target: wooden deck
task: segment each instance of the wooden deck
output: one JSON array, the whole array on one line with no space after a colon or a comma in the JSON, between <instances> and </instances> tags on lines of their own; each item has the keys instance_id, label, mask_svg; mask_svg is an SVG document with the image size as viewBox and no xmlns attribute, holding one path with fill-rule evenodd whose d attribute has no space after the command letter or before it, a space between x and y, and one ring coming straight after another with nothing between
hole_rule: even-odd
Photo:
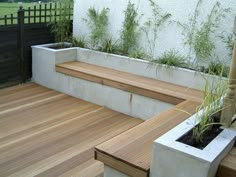
<instances>
[{"instance_id":1,"label":"wooden deck","mask_svg":"<svg viewBox=\"0 0 236 177\"><path fill-rule=\"evenodd\" d=\"M113 111L103 107L92 104L40 86L32 83L22 85L0 90L0 176L5 177L9 176L14 177L33 177L55 177L53 176L68 177L74 176L79 177L92 177L102 175L103 171L103 163L94 160L94 147L99 144L106 141L119 134L141 123L141 120Z\"/></svg>"}]
</instances>

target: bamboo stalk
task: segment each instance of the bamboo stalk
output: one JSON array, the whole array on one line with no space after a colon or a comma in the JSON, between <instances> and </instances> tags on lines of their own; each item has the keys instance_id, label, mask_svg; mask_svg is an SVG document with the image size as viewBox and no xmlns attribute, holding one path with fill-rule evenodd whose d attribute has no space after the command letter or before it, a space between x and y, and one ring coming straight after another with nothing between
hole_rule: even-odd
<instances>
[{"instance_id":1,"label":"bamboo stalk","mask_svg":"<svg viewBox=\"0 0 236 177\"><path fill-rule=\"evenodd\" d=\"M227 94L225 98L224 99L223 108L221 116L221 122L225 125L223 126L229 127L231 124L233 116L236 114L236 42L235 35L234 38L234 47L233 52L232 59L230 67L229 80L229 84ZM236 34L236 19L235 17L234 30L234 35Z\"/></svg>"}]
</instances>

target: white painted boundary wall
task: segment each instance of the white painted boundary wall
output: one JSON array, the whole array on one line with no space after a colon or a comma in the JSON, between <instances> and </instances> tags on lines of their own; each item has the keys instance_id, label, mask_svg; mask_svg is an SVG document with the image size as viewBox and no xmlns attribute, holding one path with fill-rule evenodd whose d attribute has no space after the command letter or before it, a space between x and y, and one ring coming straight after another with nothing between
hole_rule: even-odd
<instances>
[{"instance_id":1,"label":"white painted boundary wall","mask_svg":"<svg viewBox=\"0 0 236 177\"><path fill-rule=\"evenodd\" d=\"M124 18L124 11L126 8L129 0L75 0L74 7L74 20L73 31L75 36L82 36L88 38L89 34L89 29L86 24L82 19L87 17L87 12L90 7L94 7L99 10L105 7L110 9L109 14L109 31L114 40L115 41L120 39L120 35L121 28ZM159 33L159 38L156 45L155 55L159 56L165 51L169 49L176 49L181 53L187 55L189 50L184 44L184 38L182 34L182 29L176 24L172 23L171 25L163 27L163 28ZM154 0L162 8L163 12L167 12L172 14L171 20L176 21L183 23L188 23L188 19L194 12L195 7L198 0ZM219 0L224 8L229 8L229 7L233 10L228 15L221 23L218 30L214 36L212 36L216 44L216 49L215 53L224 61L229 62L229 51L225 48L225 44L224 44L216 37L223 31L228 32L226 33L232 32L233 28L234 18L236 15L236 0ZM151 8L148 0L130 0L137 5L139 14L144 14L140 21L141 25L151 16ZM204 0L200 18L205 20L216 0ZM140 40L140 44L147 50L145 39Z\"/></svg>"}]
</instances>

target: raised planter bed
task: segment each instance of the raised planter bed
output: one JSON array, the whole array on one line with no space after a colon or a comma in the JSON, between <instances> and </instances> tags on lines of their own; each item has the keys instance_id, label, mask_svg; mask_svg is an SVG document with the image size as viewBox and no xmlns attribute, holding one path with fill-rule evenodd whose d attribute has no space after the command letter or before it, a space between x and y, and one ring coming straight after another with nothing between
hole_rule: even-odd
<instances>
[{"instance_id":1,"label":"raised planter bed","mask_svg":"<svg viewBox=\"0 0 236 177\"><path fill-rule=\"evenodd\" d=\"M51 48L58 44L47 44L45 45L33 46L33 49L39 49L50 52L51 54L54 53L54 58L57 64L69 61L79 61L100 66L122 71L130 73L163 81L183 86L200 90L203 90L205 85L205 79L207 79L211 85L212 82L218 79L223 79L219 77L195 71L188 69L169 66L160 64L152 65L146 60L137 59L119 55L106 53L92 50L88 49L75 47L60 49L53 49ZM70 43L66 43L67 46L70 46ZM72 52L74 56L70 56Z\"/></svg>"},{"instance_id":2,"label":"raised planter bed","mask_svg":"<svg viewBox=\"0 0 236 177\"><path fill-rule=\"evenodd\" d=\"M222 78L212 75L203 73L188 69L164 65L161 64L151 65L149 61L145 60L137 59L119 55L106 53L82 48L77 48L78 51L77 56L77 60L79 61L105 67L131 73L134 74L151 78L183 86L200 90L203 90L205 85L205 79L209 80L209 86L215 81Z\"/></svg>"},{"instance_id":3,"label":"raised planter bed","mask_svg":"<svg viewBox=\"0 0 236 177\"><path fill-rule=\"evenodd\" d=\"M49 47L55 44L48 44L46 45L32 46L33 56L33 76L32 80L37 83L44 86L85 100L126 114L146 120L153 116L158 114L164 110L167 110L174 105L167 103L161 101L146 97L119 89L115 88L109 87L105 85L87 81L82 79L56 72L56 65L59 64L72 61L79 61L80 55L80 48L69 48L56 50ZM99 63L95 56L93 59Z\"/></svg>"},{"instance_id":4,"label":"raised planter bed","mask_svg":"<svg viewBox=\"0 0 236 177\"><path fill-rule=\"evenodd\" d=\"M215 177L219 164L222 160L234 146L236 133L235 131L229 129L225 129L204 148L200 149L180 142L179 139L184 136L190 131L199 123L199 119L205 110L201 110L201 111L195 114L188 119L177 126L159 138L154 142L153 149L153 155L151 171L150 176L153 177L157 176L160 177L165 177L169 176L178 177Z\"/></svg>"}]
</instances>

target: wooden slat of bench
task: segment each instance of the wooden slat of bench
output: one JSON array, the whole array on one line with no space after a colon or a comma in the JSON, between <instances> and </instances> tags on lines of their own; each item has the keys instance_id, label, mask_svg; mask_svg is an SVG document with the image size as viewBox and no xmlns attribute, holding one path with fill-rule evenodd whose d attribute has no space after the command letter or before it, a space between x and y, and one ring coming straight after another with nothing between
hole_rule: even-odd
<instances>
[{"instance_id":1,"label":"wooden slat of bench","mask_svg":"<svg viewBox=\"0 0 236 177\"><path fill-rule=\"evenodd\" d=\"M230 152L222 161L219 166L217 174L217 177L236 177L236 147L234 147Z\"/></svg>"},{"instance_id":2,"label":"wooden slat of bench","mask_svg":"<svg viewBox=\"0 0 236 177\"><path fill-rule=\"evenodd\" d=\"M152 91L148 90L146 90L143 88L132 86L131 85L126 83L120 82L115 78L111 79L107 79L107 77L102 74L103 76L99 75L95 73L93 74L89 74L91 73L90 71L86 72L83 72L78 69L75 70L69 69L65 67L57 66L56 69L56 71L62 73L72 76L80 78L86 80L98 83L116 88L127 91L129 92L138 94L156 99L173 104L177 104L183 101L183 99L177 98L169 95L165 95L165 94Z\"/></svg>"},{"instance_id":3,"label":"wooden slat of bench","mask_svg":"<svg viewBox=\"0 0 236 177\"><path fill-rule=\"evenodd\" d=\"M134 93L149 97L173 104L177 104L185 100L189 99L197 102L201 102L202 93L200 91L168 83L161 81L132 74L111 69L93 65L80 62L67 62L69 63L60 64L56 66L56 71L69 75L87 80L110 86Z\"/></svg>"},{"instance_id":4,"label":"wooden slat of bench","mask_svg":"<svg viewBox=\"0 0 236 177\"><path fill-rule=\"evenodd\" d=\"M187 100L171 109L166 111L155 117L150 119L143 123L127 131L108 141L97 146L95 150L95 157L103 162L107 165L122 172L127 174L134 175L145 171L147 176L149 173L153 141L165 133L169 130L189 117L189 114L182 111L185 111L191 114L195 112L196 108L199 104L195 102ZM125 164L131 168L124 168L122 164Z\"/></svg>"}]
</instances>

